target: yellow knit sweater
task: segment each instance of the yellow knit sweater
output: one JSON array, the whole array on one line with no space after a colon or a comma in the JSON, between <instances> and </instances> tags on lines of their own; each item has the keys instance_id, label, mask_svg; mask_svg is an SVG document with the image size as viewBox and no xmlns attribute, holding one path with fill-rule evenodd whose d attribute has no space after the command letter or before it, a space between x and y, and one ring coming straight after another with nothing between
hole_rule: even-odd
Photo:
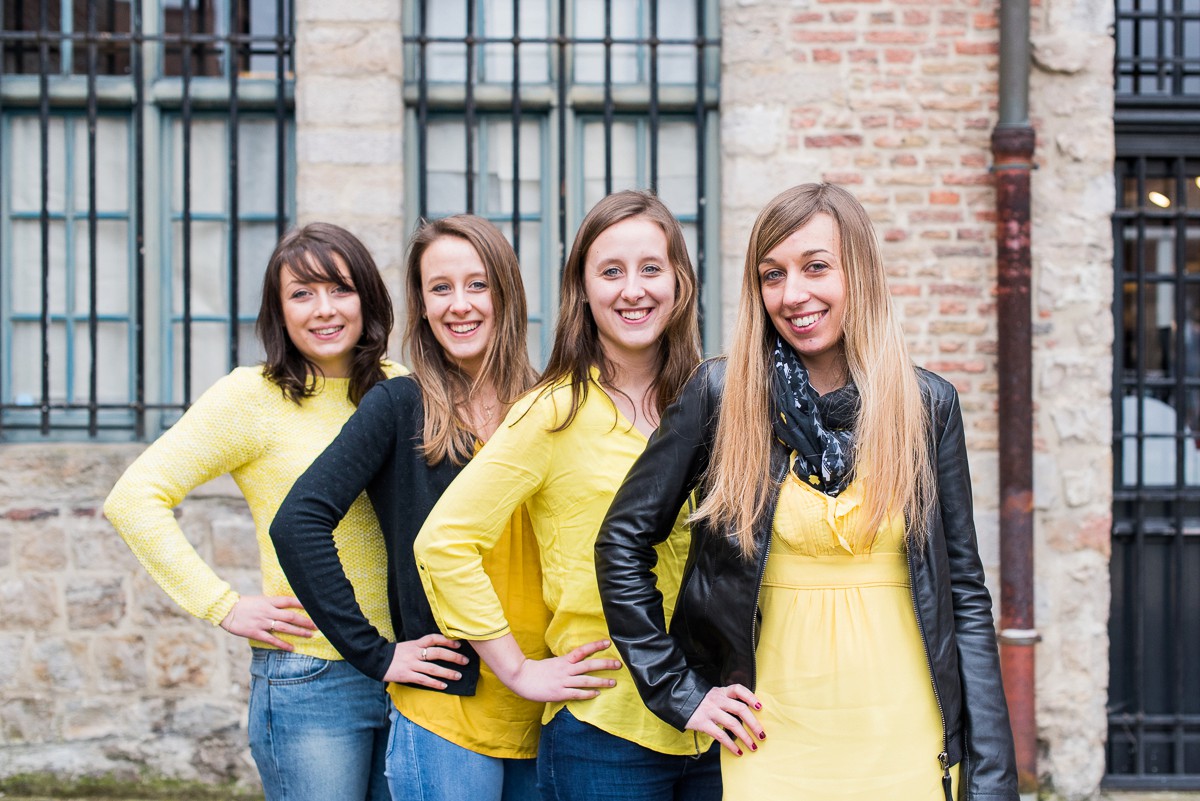
<instances>
[{"instance_id":1,"label":"yellow knit sweater","mask_svg":"<svg viewBox=\"0 0 1200 801\"><path fill-rule=\"evenodd\" d=\"M239 595L200 556L185 535L172 511L192 489L228 472L244 494L255 524L264 595L294 595L278 563L269 534L270 523L292 484L335 437L355 409L347 397L348 379L325 379L318 392L298 405L285 398L278 386L264 377L261 368L238 368L208 389L180 420L139 456L115 485L105 503L104 512L153 579L186 611L217 626L237 602ZM394 639L388 608L383 540L372 507L364 494L357 499L334 534L340 557L364 614L385 638ZM341 658L319 632L310 639L279 634L300 653L327 659ZM383 365L389 377L407 372L394 362Z\"/></svg>"}]
</instances>

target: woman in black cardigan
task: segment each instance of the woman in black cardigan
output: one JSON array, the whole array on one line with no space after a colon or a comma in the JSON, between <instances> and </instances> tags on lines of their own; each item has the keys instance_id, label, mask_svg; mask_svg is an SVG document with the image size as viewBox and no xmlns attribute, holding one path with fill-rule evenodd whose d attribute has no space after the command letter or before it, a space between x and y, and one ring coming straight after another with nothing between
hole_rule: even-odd
<instances>
[{"instance_id":1,"label":"woman in black cardigan","mask_svg":"<svg viewBox=\"0 0 1200 801\"><path fill-rule=\"evenodd\" d=\"M498 228L477 216L461 215L425 223L411 239L407 263L408 321L404 338L414 373L382 383L366 395L337 438L294 485L270 528L281 565L309 615L347 661L367 675L386 682L394 705L387 763L392 797L425 799L492 798L514 801L537 798L535 763L542 706L509 692L465 644L440 635L413 560L413 540L435 502L504 417L510 403L534 383L526 351L526 303L517 258ZM388 555L388 598L398 643L389 642L363 617L330 535L351 503L365 490L375 510ZM540 595L541 582L536 547L522 507L511 517L504 537L484 565L525 653L546 657L544 630L548 616ZM604 646L598 642L574 655L569 670L583 674L594 666L584 657Z\"/></svg>"}]
</instances>

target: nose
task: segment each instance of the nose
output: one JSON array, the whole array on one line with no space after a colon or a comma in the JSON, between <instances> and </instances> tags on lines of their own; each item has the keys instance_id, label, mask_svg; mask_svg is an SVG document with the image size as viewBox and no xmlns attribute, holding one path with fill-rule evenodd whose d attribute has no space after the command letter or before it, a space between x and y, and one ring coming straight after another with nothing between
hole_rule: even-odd
<instances>
[{"instance_id":1,"label":"nose","mask_svg":"<svg viewBox=\"0 0 1200 801\"><path fill-rule=\"evenodd\" d=\"M786 278L783 301L785 306L796 307L811 299L811 292L806 284L802 273L797 270L789 270Z\"/></svg>"},{"instance_id":2,"label":"nose","mask_svg":"<svg viewBox=\"0 0 1200 801\"><path fill-rule=\"evenodd\" d=\"M335 311L332 294L328 291L323 289L317 292L318 305L317 306L317 314L324 316L331 316Z\"/></svg>"},{"instance_id":3,"label":"nose","mask_svg":"<svg viewBox=\"0 0 1200 801\"><path fill-rule=\"evenodd\" d=\"M469 313L471 305L464 289L458 289L454 294L450 308L453 313L461 315Z\"/></svg>"},{"instance_id":4,"label":"nose","mask_svg":"<svg viewBox=\"0 0 1200 801\"><path fill-rule=\"evenodd\" d=\"M628 302L636 302L645 296L645 290L642 277L638 272L634 271L629 273L623 285L621 293L622 299Z\"/></svg>"}]
</instances>

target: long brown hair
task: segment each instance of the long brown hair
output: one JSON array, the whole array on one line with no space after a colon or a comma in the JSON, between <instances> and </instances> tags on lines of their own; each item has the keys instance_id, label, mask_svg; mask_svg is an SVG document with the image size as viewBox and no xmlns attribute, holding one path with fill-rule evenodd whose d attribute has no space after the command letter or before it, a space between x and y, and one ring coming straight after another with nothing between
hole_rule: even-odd
<instances>
[{"instance_id":1,"label":"long brown hair","mask_svg":"<svg viewBox=\"0 0 1200 801\"><path fill-rule=\"evenodd\" d=\"M769 252L820 213L834 219L839 235L846 294L842 338L846 366L862 398L855 426L855 477L865 479L864 522L853 538L856 546L871 544L880 525L891 515L905 512L913 522L905 537L921 542L925 534L924 520L934 501L935 477L928 449L929 421L918 382L891 299L877 239L867 213L853 195L836 185L809 183L789 189L772 199L757 217L747 247L737 321L726 370L726 380L712 459L704 483L707 495L692 519L704 519L736 536L747 557L755 553L754 526L778 487L770 475L772 384L770 355L777 332L765 313L758 266Z\"/></svg>"},{"instance_id":2,"label":"long brown hair","mask_svg":"<svg viewBox=\"0 0 1200 801\"><path fill-rule=\"evenodd\" d=\"M697 283L680 223L659 199L649 191L625 190L605 197L590 210L581 223L562 273L559 311L552 350L539 386L550 387L566 379L571 385L571 406L566 418L553 430L562 431L570 425L587 397L591 367L599 368L601 381L607 383L615 377L604 354L597 327L586 299L584 269L588 251L598 236L613 225L635 217L643 217L658 225L667 237L667 254L676 278L675 301L662 334L659 349L660 367L652 388L656 410L660 415L675 398L701 357L697 307Z\"/></svg>"},{"instance_id":3,"label":"long brown hair","mask_svg":"<svg viewBox=\"0 0 1200 801\"><path fill-rule=\"evenodd\" d=\"M406 265L406 292L408 315L403 339L415 377L422 390L424 401L423 454L431 466L448 457L456 465L464 464L474 452L475 436L459 411L474 389L490 382L500 403L509 404L532 385L536 377L527 354L527 305L517 256L503 234L491 223L478 216L464 214L422 222L410 240ZM481 368L474 381L446 355L425 318L426 308L422 291L421 260L430 246L443 237L458 237L471 245L485 266L495 319L495 334L486 348Z\"/></svg>"},{"instance_id":4,"label":"long brown hair","mask_svg":"<svg viewBox=\"0 0 1200 801\"><path fill-rule=\"evenodd\" d=\"M269 260L263 283L260 309L256 324L256 332L265 349L264 375L279 386L285 396L297 404L316 392L317 378L324 376L321 368L302 354L287 333L281 293L283 268L287 268L298 281L308 282L349 283L359 296L363 332L353 348L347 396L355 406L372 386L386 377L381 365L394 319L390 296L370 253L358 238L342 227L330 223L316 222L286 232L279 241ZM342 274L339 263L344 266L348 275Z\"/></svg>"}]
</instances>

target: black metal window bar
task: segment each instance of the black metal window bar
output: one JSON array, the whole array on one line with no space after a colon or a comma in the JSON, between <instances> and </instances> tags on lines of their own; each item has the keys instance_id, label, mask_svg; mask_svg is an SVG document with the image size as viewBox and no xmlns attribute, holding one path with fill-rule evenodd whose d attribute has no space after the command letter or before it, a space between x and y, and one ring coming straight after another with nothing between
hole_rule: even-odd
<instances>
[{"instance_id":1,"label":"black metal window bar","mask_svg":"<svg viewBox=\"0 0 1200 801\"><path fill-rule=\"evenodd\" d=\"M1200 789L1200 376L1200 155L1193 135L1190 155L1120 157L1116 165L1118 198L1114 222L1115 259L1114 430L1114 502L1111 578L1109 725L1106 786L1165 789Z\"/></svg>"},{"instance_id":2,"label":"black metal window bar","mask_svg":"<svg viewBox=\"0 0 1200 801\"><path fill-rule=\"evenodd\" d=\"M254 362L259 352L251 335L261 272L274 241L293 217L293 20L291 0L6 0L0 37L0 356L0 440L20 440L55 436L124 439L150 437L180 414L200 390L236 364Z\"/></svg>"},{"instance_id":3,"label":"black metal window bar","mask_svg":"<svg viewBox=\"0 0 1200 801\"><path fill-rule=\"evenodd\" d=\"M459 0L455 2L409 1L405 17L406 105L409 111L411 181L410 204L422 218L469 211L491 219L509 236L522 262L530 302L531 354L537 361L547 357L560 268L580 217L604 195L623 188L653 188L683 223L703 290L713 296L717 271L708 271L708 244L715 229L716 137L719 47L717 4L711 0ZM717 314L708 314L705 339L715 346Z\"/></svg>"}]
</instances>

